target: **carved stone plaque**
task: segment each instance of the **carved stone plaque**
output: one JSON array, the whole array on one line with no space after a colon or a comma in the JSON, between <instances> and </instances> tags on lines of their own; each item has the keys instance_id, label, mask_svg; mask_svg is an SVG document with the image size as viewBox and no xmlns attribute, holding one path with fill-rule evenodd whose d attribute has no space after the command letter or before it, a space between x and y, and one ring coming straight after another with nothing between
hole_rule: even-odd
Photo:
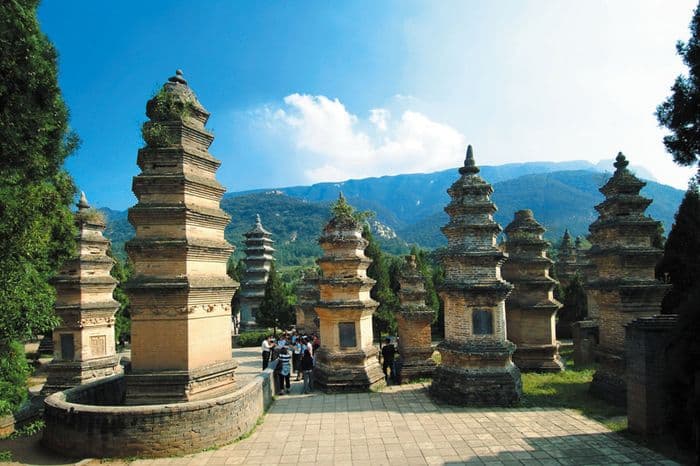
<instances>
[{"instance_id":1,"label":"carved stone plaque","mask_svg":"<svg viewBox=\"0 0 700 466\"><path fill-rule=\"evenodd\" d=\"M356 347L355 323L353 322L338 323L339 329L339 344L341 348L352 348Z\"/></svg>"},{"instance_id":2,"label":"carved stone plaque","mask_svg":"<svg viewBox=\"0 0 700 466\"><path fill-rule=\"evenodd\" d=\"M92 356L104 356L106 353L106 336L102 335L97 336L90 336L90 348Z\"/></svg>"},{"instance_id":3,"label":"carved stone plaque","mask_svg":"<svg viewBox=\"0 0 700 466\"><path fill-rule=\"evenodd\" d=\"M484 335L493 334L493 327L492 312L485 310L476 310L472 312L472 324L473 334L478 335Z\"/></svg>"}]
</instances>

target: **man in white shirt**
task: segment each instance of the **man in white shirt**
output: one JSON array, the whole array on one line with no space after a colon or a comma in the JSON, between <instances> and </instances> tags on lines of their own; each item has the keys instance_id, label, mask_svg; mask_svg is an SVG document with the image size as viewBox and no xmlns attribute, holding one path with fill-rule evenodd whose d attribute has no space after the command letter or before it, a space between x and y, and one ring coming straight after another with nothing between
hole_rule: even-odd
<instances>
[{"instance_id":1,"label":"man in white shirt","mask_svg":"<svg viewBox=\"0 0 700 466\"><path fill-rule=\"evenodd\" d=\"M270 338L265 338L262 343L261 347L262 351L262 368L264 371L268 367L270 359L272 349L275 344L272 336L268 337Z\"/></svg>"}]
</instances>

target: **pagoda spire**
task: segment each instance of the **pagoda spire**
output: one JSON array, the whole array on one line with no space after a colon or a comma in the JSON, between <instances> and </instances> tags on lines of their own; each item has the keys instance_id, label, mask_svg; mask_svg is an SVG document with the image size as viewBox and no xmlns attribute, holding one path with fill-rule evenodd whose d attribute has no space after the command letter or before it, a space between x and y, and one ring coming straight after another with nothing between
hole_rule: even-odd
<instances>
[{"instance_id":1,"label":"pagoda spire","mask_svg":"<svg viewBox=\"0 0 700 466\"><path fill-rule=\"evenodd\" d=\"M465 161L464 166L459 169L459 173L463 175L476 174L480 172L479 166L476 166L473 153L473 149L470 144L467 149Z\"/></svg>"},{"instance_id":2,"label":"pagoda spire","mask_svg":"<svg viewBox=\"0 0 700 466\"><path fill-rule=\"evenodd\" d=\"M91 208L89 204L85 194L84 191L81 191L81 195L79 200L76 206L78 209L80 211Z\"/></svg>"}]
</instances>

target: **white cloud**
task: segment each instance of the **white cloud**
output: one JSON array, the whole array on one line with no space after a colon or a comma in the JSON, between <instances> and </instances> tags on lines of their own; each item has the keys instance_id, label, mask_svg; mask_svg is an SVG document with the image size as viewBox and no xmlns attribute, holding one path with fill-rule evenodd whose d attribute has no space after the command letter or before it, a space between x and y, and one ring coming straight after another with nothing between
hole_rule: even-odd
<instances>
[{"instance_id":1,"label":"white cloud","mask_svg":"<svg viewBox=\"0 0 700 466\"><path fill-rule=\"evenodd\" d=\"M290 141L299 153L297 159L301 164L308 182L331 181L404 173L428 172L453 167L459 164L466 146L465 138L460 132L448 125L436 122L420 112L409 110L402 111L399 118L394 118L388 108L372 108L366 118L361 118L349 112L338 99L330 99L324 96L293 94L284 98L285 107L263 112L267 119L266 125L284 130Z\"/></svg>"}]
</instances>

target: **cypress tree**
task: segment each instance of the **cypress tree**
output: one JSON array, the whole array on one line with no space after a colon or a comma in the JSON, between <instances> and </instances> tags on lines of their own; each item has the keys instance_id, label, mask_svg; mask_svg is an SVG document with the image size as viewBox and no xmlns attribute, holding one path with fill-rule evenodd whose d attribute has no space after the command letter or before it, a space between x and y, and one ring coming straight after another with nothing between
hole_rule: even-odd
<instances>
[{"instance_id":1,"label":"cypress tree","mask_svg":"<svg viewBox=\"0 0 700 466\"><path fill-rule=\"evenodd\" d=\"M289 297L284 284L277 273L273 262L265 288L265 295L256 314L256 322L263 327L273 328L276 334L276 329L288 329L294 322L295 317L292 306L289 301Z\"/></svg>"},{"instance_id":2,"label":"cypress tree","mask_svg":"<svg viewBox=\"0 0 700 466\"><path fill-rule=\"evenodd\" d=\"M372 263L367 270L367 275L377 281L370 292L370 297L380 303L373 316L373 329L375 336L379 336L383 333L395 334L397 330L397 324L395 314L399 307L399 302L397 296L392 290L387 257L383 255L380 247L372 235L369 225L365 224L362 235L368 242L365 252L366 256L372 259Z\"/></svg>"},{"instance_id":3,"label":"cypress tree","mask_svg":"<svg viewBox=\"0 0 700 466\"><path fill-rule=\"evenodd\" d=\"M77 137L69 130L67 109L62 99L57 80L57 54L51 43L40 30L36 15L38 0L13 0L0 3L0 130L0 279L0 353L5 358L0 369L0 411L14 410L22 398L8 392L27 376L23 353L16 351L18 343L38 333L49 331L58 323L53 311L54 291L47 281L73 251L75 230L70 206L75 190L72 180L62 167L65 159L77 146Z\"/></svg>"}]
</instances>

